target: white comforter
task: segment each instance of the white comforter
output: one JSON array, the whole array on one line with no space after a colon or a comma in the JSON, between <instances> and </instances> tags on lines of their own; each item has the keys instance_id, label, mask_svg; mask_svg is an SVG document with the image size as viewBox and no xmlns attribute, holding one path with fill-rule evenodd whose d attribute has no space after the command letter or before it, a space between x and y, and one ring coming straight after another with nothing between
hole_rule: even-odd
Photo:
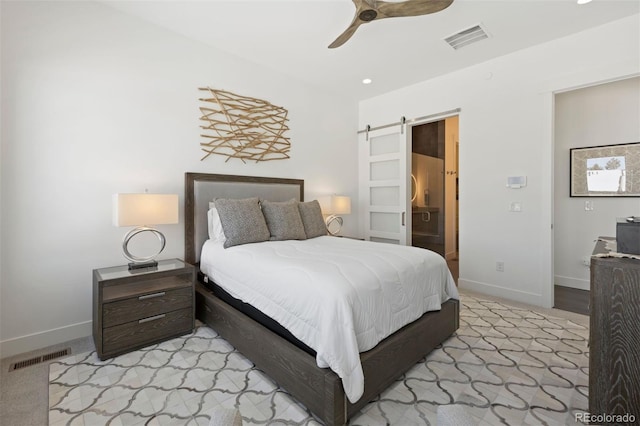
<instances>
[{"instance_id":1,"label":"white comforter","mask_svg":"<svg viewBox=\"0 0 640 426\"><path fill-rule=\"evenodd\" d=\"M425 249L326 236L301 241L273 241L236 246L224 249L221 243L210 240L205 243L201 257L201 271L233 296L249 303L277 321L296 337L317 352L316 363L321 368L329 367L341 378L346 395L351 402L355 402L363 395L364 379L359 354L372 348L387 336L418 318L425 312L440 309L441 303L450 298L459 298L455 284L444 260L440 255Z\"/></svg>"}]
</instances>

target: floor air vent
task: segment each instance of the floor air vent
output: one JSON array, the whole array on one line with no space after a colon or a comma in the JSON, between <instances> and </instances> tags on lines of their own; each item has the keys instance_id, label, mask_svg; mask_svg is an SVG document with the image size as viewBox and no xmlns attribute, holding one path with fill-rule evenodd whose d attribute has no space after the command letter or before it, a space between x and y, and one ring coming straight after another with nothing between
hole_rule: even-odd
<instances>
[{"instance_id":1,"label":"floor air vent","mask_svg":"<svg viewBox=\"0 0 640 426\"><path fill-rule=\"evenodd\" d=\"M457 50L468 45L488 38L488 35L479 24L475 26L468 28L450 36L444 39L451 47Z\"/></svg>"},{"instance_id":2,"label":"floor air vent","mask_svg":"<svg viewBox=\"0 0 640 426\"><path fill-rule=\"evenodd\" d=\"M66 356L71 354L71 348L67 348L62 350L39 356L11 364L9 370L10 372L13 371L45 362L59 357Z\"/></svg>"}]
</instances>

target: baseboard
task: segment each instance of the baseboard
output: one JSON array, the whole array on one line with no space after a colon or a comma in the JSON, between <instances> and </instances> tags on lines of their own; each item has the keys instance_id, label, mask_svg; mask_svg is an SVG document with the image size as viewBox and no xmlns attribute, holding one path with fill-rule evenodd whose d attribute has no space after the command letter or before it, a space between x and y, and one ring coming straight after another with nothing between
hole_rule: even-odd
<instances>
[{"instance_id":1,"label":"baseboard","mask_svg":"<svg viewBox=\"0 0 640 426\"><path fill-rule=\"evenodd\" d=\"M495 297L507 299L526 304L546 307L542 295L518 290L511 289L490 284L473 281L459 278L458 284L459 288L469 290L478 293L486 294Z\"/></svg>"},{"instance_id":2,"label":"baseboard","mask_svg":"<svg viewBox=\"0 0 640 426\"><path fill-rule=\"evenodd\" d=\"M554 278L554 284L556 285L573 288L583 290L590 290L590 280L581 279L570 277L560 276L556 275Z\"/></svg>"},{"instance_id":3,"label":"baseboard","mask_svg":"<svg viewBox=\"0 0 640 426\"><path fill-rule=\"evenodd\" d=\"M0 358L4 358L35 350L49 346L85 337L92 335L92 320L84 322L36 333L0 341Z\"/></svg>"}]
</instances>

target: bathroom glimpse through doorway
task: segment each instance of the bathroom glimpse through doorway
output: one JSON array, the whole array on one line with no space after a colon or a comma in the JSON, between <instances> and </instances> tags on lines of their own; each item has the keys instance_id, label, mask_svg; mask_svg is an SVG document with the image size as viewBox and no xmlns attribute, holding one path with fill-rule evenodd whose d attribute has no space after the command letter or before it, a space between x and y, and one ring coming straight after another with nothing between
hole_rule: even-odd
<instances>
[{"instance_id":1,"label":"bathroom glimpse through doorway","mask_svg":"<svg viewBox=\"0 0 640 426\"><path fill-rule=\"evenodd\" d=\"M451 269L457 269L458 253L458 154L459 142L458 138L459 116L453 116L438 121L416 125L411 128L411 219L411 245L428 249L441 254L450 264Z\"/></svg>"}]
</instances>

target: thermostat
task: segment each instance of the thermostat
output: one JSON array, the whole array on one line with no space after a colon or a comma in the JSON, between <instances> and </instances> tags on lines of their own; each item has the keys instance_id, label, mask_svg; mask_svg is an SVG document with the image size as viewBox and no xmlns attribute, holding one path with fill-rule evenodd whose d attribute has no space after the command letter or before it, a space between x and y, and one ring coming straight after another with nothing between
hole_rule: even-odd
<instances>
[{"instance_id":1,"label":"thermostat","mask_svg":"<svg viewBox=\"0 0 640 426\"><path fill-rule=\"evenodd\" d=\"M520 188L526 186L526 180L527 182L526 176L511 176L507 178L507 187L510 188L515 189Z\"/></svg>"}]
</instances>

